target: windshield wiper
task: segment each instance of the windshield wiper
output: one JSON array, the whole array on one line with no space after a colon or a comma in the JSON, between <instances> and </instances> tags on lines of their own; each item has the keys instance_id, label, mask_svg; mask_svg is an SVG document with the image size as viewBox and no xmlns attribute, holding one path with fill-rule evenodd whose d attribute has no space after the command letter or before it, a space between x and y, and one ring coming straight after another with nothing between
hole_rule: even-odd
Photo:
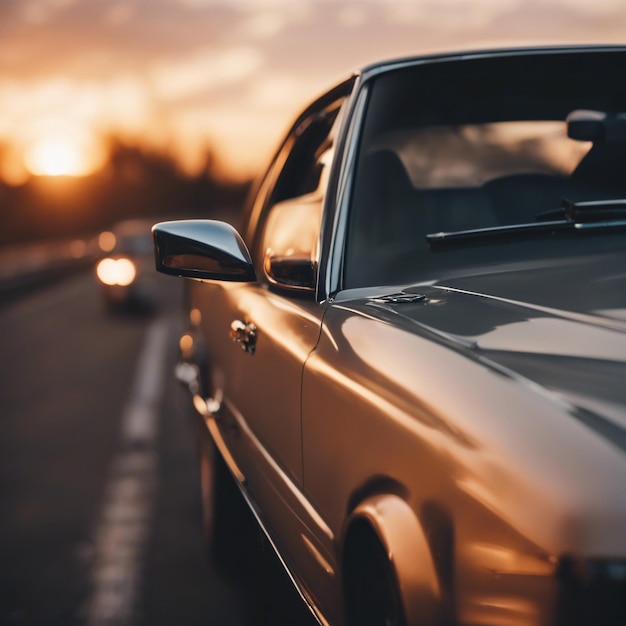
<instances>
[{"instance_id":1,"label":"windshield wiper","mask_svg":"<svg viewBox=\"0 0 626 626\"><path fill-rule=\"evenodd\" d=\"M605 230L626 229L626 199L594 201L575 203L563 199L561 208L538 214L534 222L459 231L434 233L426 235L429 246L434 250L454 247L468 243L485 243L506 240L516 240L532 237L551 236L556 234Z\"/></svg>"}]
</instances>

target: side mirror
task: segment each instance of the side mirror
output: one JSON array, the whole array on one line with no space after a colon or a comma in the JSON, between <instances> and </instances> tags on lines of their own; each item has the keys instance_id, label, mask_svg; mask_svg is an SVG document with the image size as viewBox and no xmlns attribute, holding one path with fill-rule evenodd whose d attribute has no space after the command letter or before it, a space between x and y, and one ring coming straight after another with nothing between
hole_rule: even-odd
<instances>
[{"instance_id":1,"label":"side mirror","mask_svg":"<svg viewBox=\"0 0 626 626\"><path fill-rule=\"evenodd\" d=\"M303 292L314 292L316 285L316 257L321 217L321 197L315 194L309 194L281 202L273 206L268 217L263 239L264 260L263 265L264 272L270 284L277 288Z\"/></svg>"},{"instance_id":2,"label":"side mirror","mask_svg":"<svg viewBox=\"0 0 626 626\"><path fill-rule=\"evenodd\" d=\"M265 257L264 270L271 283L278 286L295 288L302 290L312 291L315 287L315 267L309 255L299 256L278 256L268 251Z\"/></svg>"},{"instance_id":3,"label":"side mirror","mask_svg":"<svg viewBox=\"0 0 626 626\"><path fill-rule=\"evenodd\" d=\"M228 223L211 220L182 220L158 223L152 229L155 253L156 268L160 273L196 279L248 282L256 281L256 276L252 260L249 252L239 233Z\"/></svg>"}]
</instances>

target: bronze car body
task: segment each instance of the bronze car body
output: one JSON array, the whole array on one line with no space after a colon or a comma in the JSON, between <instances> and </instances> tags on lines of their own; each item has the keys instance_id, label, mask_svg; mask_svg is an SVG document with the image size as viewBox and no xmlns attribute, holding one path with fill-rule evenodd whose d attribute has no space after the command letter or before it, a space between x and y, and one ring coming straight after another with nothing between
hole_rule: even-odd
<instances>
[{"instance_id":1,"label":"bronze car body","mask_svg":"<svg viewBox=\"0 0 626 626\"><path fill-rule=\"evenodd\" d=\"M368 66L324 95L299 116L253 193L239 234L230 225L209 221L168 222L154 226L157 269L187 278L190 328L183 339L179 377L190 386L198 410L247 499L303 595L322 624L359 624L551 626L626 624L626 385L626 174L626 124L626 49L589 47L496 51L410 59Z\"/></svg>"}]
</instances>

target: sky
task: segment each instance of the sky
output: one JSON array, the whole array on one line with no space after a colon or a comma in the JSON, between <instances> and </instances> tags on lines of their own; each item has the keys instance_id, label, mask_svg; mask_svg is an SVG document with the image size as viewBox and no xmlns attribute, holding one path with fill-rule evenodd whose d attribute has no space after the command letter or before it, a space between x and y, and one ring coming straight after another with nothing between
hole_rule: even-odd
<instances>
[{"instance_id":1,"label":"sky","mask_svg":"<svg viewBox=\"0 0 626 626\"><path fill-rule=\"evenodd\" d=\"M0 0L0 178L17 185L33 174L88 174L107 159L103 139L110 135L173 154L182 169L194 175L204 166L207 148L213 151L229 176L243 179L255 174L271 154L284 131L300 109L326 88L360 65L381 59L429 52L531 44L578 43L626 43L626 0L272 0Z\"/></svg>"}]
</instances>

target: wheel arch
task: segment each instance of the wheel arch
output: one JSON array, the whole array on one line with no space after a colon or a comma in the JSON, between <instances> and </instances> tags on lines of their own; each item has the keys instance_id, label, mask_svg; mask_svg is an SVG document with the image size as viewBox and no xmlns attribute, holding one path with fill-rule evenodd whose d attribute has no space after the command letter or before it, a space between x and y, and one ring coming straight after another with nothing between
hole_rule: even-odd
<instances>
[{"instance_id":1,"label":"wheel arch","mask_svg":"<svg viewBox=\"0 0 626 626\"><path fill-rule=\"evenodd\" d=\"M369 530L380 544L386 554L396 582L404 614L408 625L432 626L436 624L441 611L443 593L427 536L420 521L406 501L396 494L376 494L368 497L355 506L346 525L342 545L342 574L346 585L350 574L350 552L359 546L365 528Z\"/></svg>"}]
</instances>

